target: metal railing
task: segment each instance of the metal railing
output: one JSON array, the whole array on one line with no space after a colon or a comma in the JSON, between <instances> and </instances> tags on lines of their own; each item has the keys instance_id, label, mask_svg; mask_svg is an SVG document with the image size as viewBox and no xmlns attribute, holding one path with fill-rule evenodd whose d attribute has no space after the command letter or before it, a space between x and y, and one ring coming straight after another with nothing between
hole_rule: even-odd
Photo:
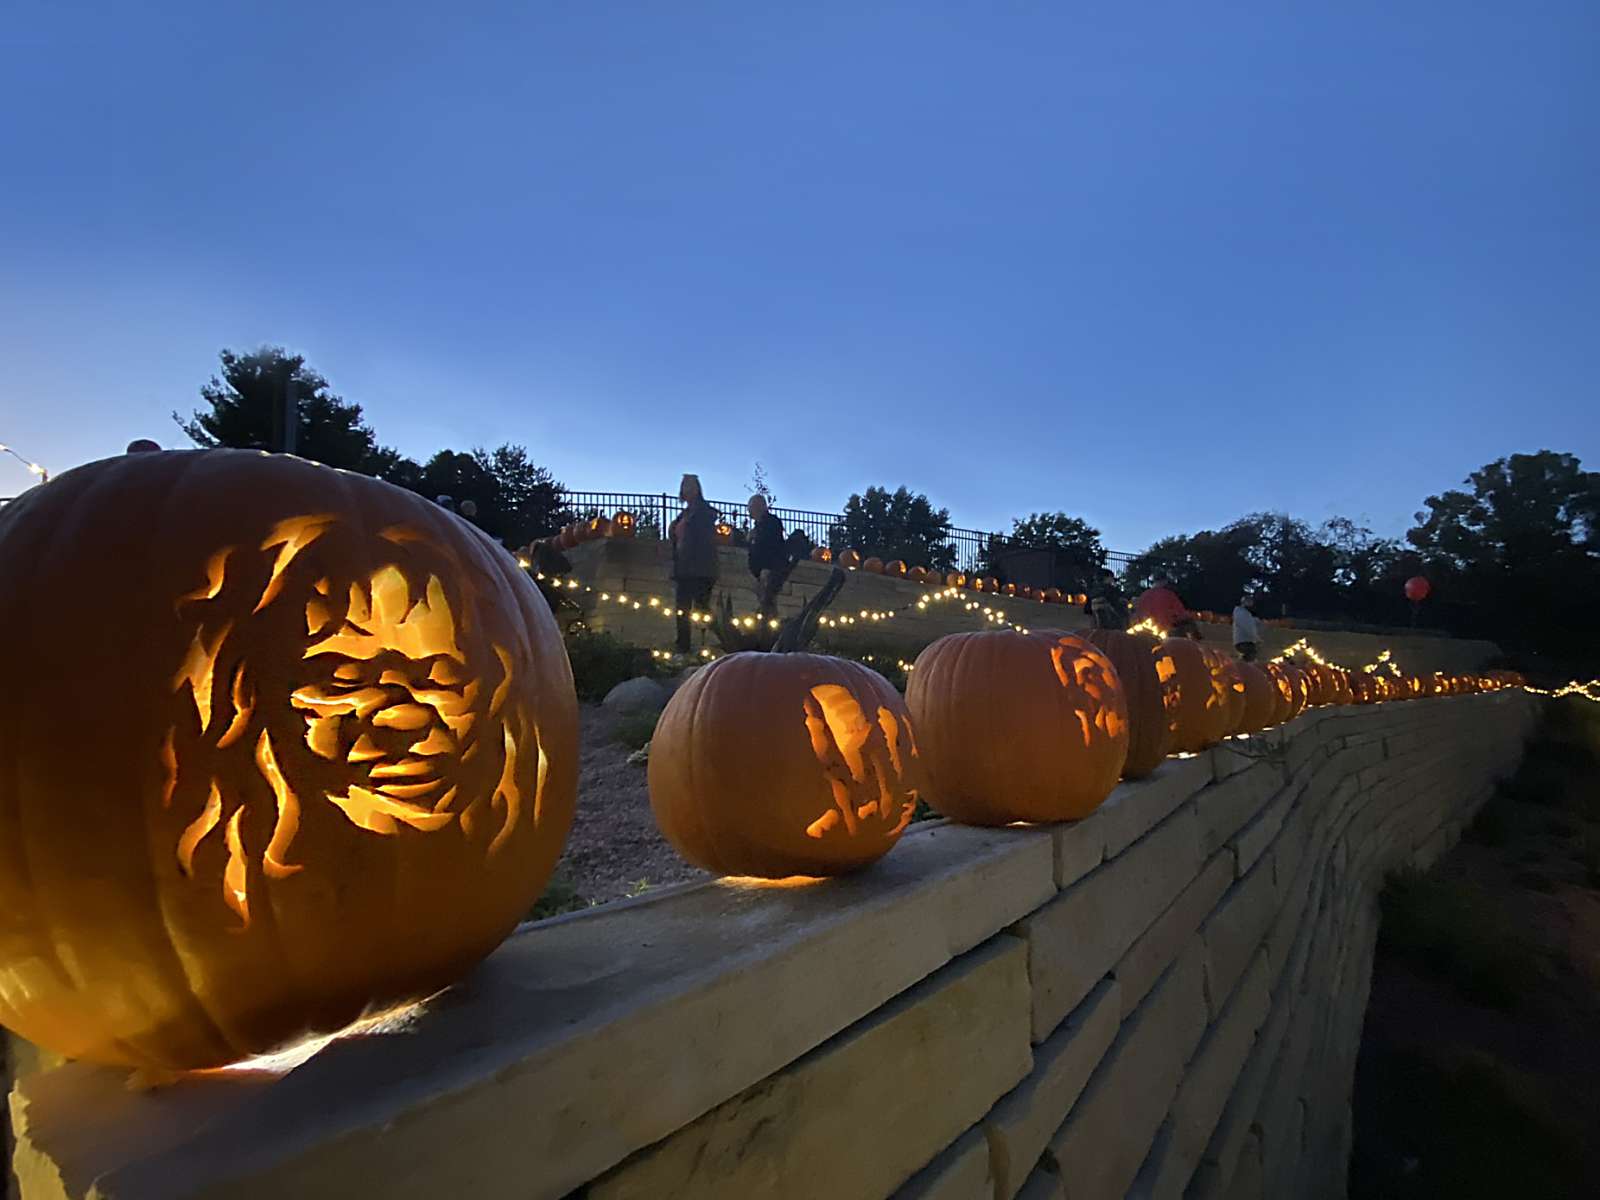
<instances>
[{"instance_id":1,"label":"metal railing","mask_svg":"<svg viewBox=\"0 0 1600 1200\"><path fill-rule=\"evenodd\" d=\"M619 510L633 511L643 529L663 533L684 507L680 499L667 493L642 493L565 490L566 503L576 515L610 515ZM951 548L955 570L971 571L992 561L993 556L1011 547L1009 536L988 531L951 527L944 544ZM844 514L807 510L774 505L771 511L783 521L786 531L802 530L815 544L844 549ZM750 525L745 502L708 499L709 503L736 529L747 529ZM1126 563L1135 556L1110 550L1106 557L1113 563Z\"/></svg>"}]
</instances>

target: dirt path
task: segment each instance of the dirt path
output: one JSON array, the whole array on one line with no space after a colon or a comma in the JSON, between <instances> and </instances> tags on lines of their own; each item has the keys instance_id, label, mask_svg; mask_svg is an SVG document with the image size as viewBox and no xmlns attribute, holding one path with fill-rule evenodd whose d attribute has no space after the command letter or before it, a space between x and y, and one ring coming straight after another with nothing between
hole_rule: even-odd
<instances>
[{"instance_id":1,"label":"dirt path","mask_svg":"<svg viewBox=\"0 0 1600 1200\"><path fill-rule=\"evenodd\" d=\"M659 833L649 805L645 765L628 763L631 750L615 740L615 718L600 706L585 704L580 709L581 753L578 803L574 824L555 876L537 913L542 916L635 895L650 887L708 877L705 873L685 863Z\"/></svg>"}]
</instances>

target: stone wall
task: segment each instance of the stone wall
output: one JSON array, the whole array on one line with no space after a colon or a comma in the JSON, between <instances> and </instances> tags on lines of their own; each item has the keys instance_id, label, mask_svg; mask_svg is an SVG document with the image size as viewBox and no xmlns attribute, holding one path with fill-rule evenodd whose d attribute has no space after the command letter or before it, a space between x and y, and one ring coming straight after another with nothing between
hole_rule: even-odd
<instances>
[{"instance_id":1,"label":"stone wall","mask_svg":"<svg viewBox=\"0 0 1600 1200\"><path fill-rule=\"evenodd\" d=\"M971 829L935 822L915 828L884 861L855 877L795 888L699 883L524 928L467 980L398 1029L340 1040L287 1076L227 1071L140 1095L115 1072L72 1064L21 1080L11 1097L24 1197L513 1197L538 1200L690 1196L926 1200L1344 1196L1351 1090L1376 934L1376 894L1386 871L1439 856L1519 758L1537 703L1522 691L1313 711L1280 729L1166 763L1149 779L1121 786L1090 819L1049 828Z\"/></svg>"},{"instance_id":2,"label":"stone wall","mask_svg":"<svg viewBox=\"0 0 1600 1200\"><path fill-rule=\"evenodd\" d=\"M856 618L855 625L824 634L834 645L847 647L854 643L896 646L909 657L933 640L946 634L995 627L985 620L984 607L1003 612L1011 623L1072 630L1087 626L1090 620L1075 606L963 592L959 598L939 601L920 611L915 604L928 590L908 581L853 570L831 613ZM667 544L654 540L598 540L580 545L571 552L575 577L594 591L575 590L570 596L585 609L585 623L637 645L665 649L673 644L674 624L662 611L673 603ZM1472 672L1500 653L1493 642L1398 633L1374 634L1300 630L1292 626L1270 628L1265 650L1270 657L1304 636L1329 660L1354 668L1374 661L1381 651L1390 648L1404 669L1414 672ZM721 546L719 595L731 595L737 613L753 613L757 600L744 549ZM792 615L823 585L832 568L805 561L797 565L779 599L780 616ZM1201 625L1207 640L1232 647L1231 625ZM707 632L696 632L696 644L716 645ZM875 620L861 614L895 612L892 618Z\"/></svg>"}]
</instances>

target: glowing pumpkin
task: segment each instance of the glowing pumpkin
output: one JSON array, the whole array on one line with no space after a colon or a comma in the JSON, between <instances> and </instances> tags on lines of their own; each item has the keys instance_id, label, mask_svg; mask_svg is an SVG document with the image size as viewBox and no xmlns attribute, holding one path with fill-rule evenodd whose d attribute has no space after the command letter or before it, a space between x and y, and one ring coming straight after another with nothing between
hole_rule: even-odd
<instances>
[{"instance_id":1,"label":"glowing pumpkin","mask_svg":"<svg viewBox=\"0 0 1600 1200\"><path fill-rule=\"evenodd\" d=\"M812 551L810 555L811 560L820 563L830 563L833 559L833 553L831 549L825 546L817 546Z\"/></svg>"},{"instance_id":2,"label":"glowing pumpkin","mask_svg":"<svg viewBox=\"0 0 1600 1200\"><path fill-rule=\"evenodd\" d=\"M1238 663L1224 651L1201 643L1211 676L1213 689L1217 695L1224 714L1222 721L1223 737L1238 732L1243 719L1246 702L1246 686L1237 669Z\"/></svg>"},{"instance_id":3,"label":"glowing pumpkin","mask_svg":"<svg viewBox=\"0 0 1600 1200\"><path fill-rule=\"evenodd\" d=\"M1167 755L1178 698L1174 683L1175 671L1169 652L1161 643L1149 638L1116 630L1090 629L1078 635L1104 653L1115 669L1121 683L1129 721L1129 747L1122 773L1124 779L1140 778L1152 772Z\"/></svg>"},{"instance_id":4,"label":"glowing pumpkin","mask_svg":"<svg viewBox=\"0 0 1600 1200\"><path fill-rule=\"evenodd\" d=\"M607 517L600 515L589 519L585 524L587 534L586 541L610 536L611 530L611 522Z\"/></svg>"},{"instance_id":5,"label":"glowing pumpkin","mask_svg":"<svg viewBox=\"0 0 1600 1200\"><path fill-rule=\"evenodd\" d=\"M1171 746L1172 751L1198 752L1220 741L1227 733L1229 717L1229 702L1221 686L1214 682L1210 663L1199 642L1184 638L1167 638L1163 642L1173 664L1175 685L1178 693L1177 722Z\"/></svg>"},{"instance_id":6,"label":"glowing pumpkin","mask_svg":"<svg viewBox=\"0 0 1600 1200\"><path fill-rule=\"evenodd\" d=\"M1289 662L1274 662L1266 664L1266 668L1279 682L1280 691L1285 695L1288 703L1288 711L1283 720L1291 720L1300 715L1307 706L1309 698L1309 685L1304 672Z\"/></svg>"},{"instance_id":7,"label":"glowing pumpkin","mask_svg":"<svg viewBox=\"0 0 1600 1200\"><path fill-rule=\"evenodd\" d=\"M840 552L837 556L837 562L840 567L851 570L859 569L862 564L862 557L858 551L853 549L847 549Z\"/></svg>"},{"instance_id":8,"label":"glowing pumpkin","mask_svg":"<svg viewBox=\"0 0 1600 1200\"><path fill-rule=\"evenodd\" d=\"M885 565L881 558L875 556L866 558L861 565L863 570L867 572L880 575L884 573Z\"/></svg>"},{"instance_id":9,"label":"glowing pumpkin","mask_svg":"<svg viewBox=\"0 0 1600 1200\"><path fill-rule=\"evenodd\" d=\"M1018 595L1019 591L1018 585L1014 583L1006 583L1003 588L1003 594L1009 597L1014 597Z\"/></svg>"},{"instance_id":10,"label":"glowing pumpkin","mask_svg":"<svg viewBox=\"0 0 1600 1200\"><path fill-rule=\"evenodd\" d=\"M967 578L964 573L957 571L952 571L946 574L945 579L946 584L950 587L960 588L965 586Z\"/></svg>"},{"instance_id":11,"label":"glowing pumpkin","mask_svg":"<svg viewBox=\"0 0 1600 1200\"><path fill-rule=\"evenodd\" d=\"M1056 632L989 631L950 635L933 642L918 656L908 684L907 701L922 751L930 805L954 821L994 826L1017 821L1045 822L1084 818L1113 790L1128 755L1128 712L1115 668L1101 651L1075 636Z\"/></svg>"},{"instance_id":12,"label":"glowing pumpkin","mask_svg":"<svg viewBox=\"0 0 1600 1200\"><path fill-rule=\"evenodd\" d=\"M1238 663L1237 671L1244 688L1244 705L1237 732L1252 734L1260 731L1272 724L1277 700L1277 686L1267 672L1255 663Z\"/></svg>"},{"instance_id":13,"label":"glowing pumpkin","mask_svg":"<svg viewBox=\"0 0 1600 1200\"><path fill-rule=\"evenodd\" d=\"M727 521L720 521L714 527L714 540L719 544L728 544L732 541L734 530L733 526Z\"/></svg>"},{"instance_id":14,"label":"glowing pumpkin","mask_svg":"<svg viewBox=\"0 0 1600 1200\"><path fill-rule=\"evenodd\" d=\"M1051 603L1061 603L1065 597L1059 588L1052 587L1044 590L1041 597L1044 602Z\"/></svg>"},{"instance_id":15,"label":"glowing pumpkin","mask_svg":"<svg viewBox=\"0 0 1600 1200\"><path fill-rule=\"evenodd\" d=\"M671 697L651 740L648 777L651 806L663 834L686 860L716 873L767 878L838 875L864 867L888 852L909 823L921 788L921 766L904 700L886 680L861 664L815 654L743 652L724 656L698 671Z\"/></svg>"},{"instance_id":16,"label":"glowing pumpkin","mask_svg":"<svg viewBox=\"0 0 1600 1200\"><path fill-rule=\"evenodd\" d=\"M634 537L637 529L637 515L624 509L615 513L611 519L610 528L610 537L624 539Z\"/></svg>"},{"instance_id":17,"label":"glowing pumpkin","mask_svg":"<svg viewBox=\"0 0 1600 1200\"><path fill-rule=\"evenodd\" d=\"M70 471L0 510L0 628L29 631L9 647L8 666L29 683L0 697L0 1020L26 1038L68 1056L168 1071L224 1064L444 987L486 954L524 917L553 869L574 812L577 760L576 698L560 634L543 598L512 557L471 526L409 491L292 457L233 450L155 452L105 460Z\"/></svg>"},{"instance_id":18,"label":"glowing pumpkin","mask_svg":"<svg viewBox=\"0 0 1600 1200\"><path fill-rule=\"evenodd\" d=\"M906 564L901 560L896 559L885 563L883 567L883 574L890 577L899 578L904 578L907 574Z\"/></svg>"}]
</instances>

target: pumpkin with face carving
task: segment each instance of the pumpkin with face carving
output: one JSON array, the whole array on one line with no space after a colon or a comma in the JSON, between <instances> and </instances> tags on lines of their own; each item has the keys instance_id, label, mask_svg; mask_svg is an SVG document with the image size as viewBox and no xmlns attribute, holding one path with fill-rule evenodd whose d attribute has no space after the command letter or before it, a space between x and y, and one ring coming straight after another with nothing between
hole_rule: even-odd
<instances>
[{"instance_id":1,"label":"pumpkin with face carving","mask_svg":"<svg viewBox=\"0 0 1600 1200\"><path fill-rule=\"evenodd\" d=\"M661 715L651 742L648 773L651 806L662 832L686 860L719 874L770 878L838 875L864 867L888 852L910 822L921 787L921 762L904 701L887 681L868 668L846 660L806 653L741 652L727 655L700 669L675 693Z\"/></svg>"},{"instance_id":2,"label":"pumpkin with face carving","mask_svg":"<svg viewBox=\"0 0 1600 1200\"><path fill-rule=\"evenodd\" d=\"M11 646L9 666L31 682L0 700L0 1021L27 1038L70 1056L172 1071L227 1063L439 989L491 950L528 910L553 868L571 819L576 793L576 702L564 648L546 604L515 560L460 518L397 487L286 456L218 450L131 455L71 470L0 513L0 603L0 628L28 631Z\"/></svg>"},{"instance_id":3,"label":"pumpkin with face carving","mask_svg":"<svg viewBox=\"0 0 1600 1200\"><path fill-rule=\"evenodd\" d=\"M908 684L907 701L923 752L930 805L950 818L967 824L998 825L1016 821L1049 822L1086 817L1112 792L1123 769L1129 746L1128 712L1119 675L1103 652L1079 638L1059 631L990 631L949 635L932 643L920 653Z\"/></svg>"}]
</instances>

